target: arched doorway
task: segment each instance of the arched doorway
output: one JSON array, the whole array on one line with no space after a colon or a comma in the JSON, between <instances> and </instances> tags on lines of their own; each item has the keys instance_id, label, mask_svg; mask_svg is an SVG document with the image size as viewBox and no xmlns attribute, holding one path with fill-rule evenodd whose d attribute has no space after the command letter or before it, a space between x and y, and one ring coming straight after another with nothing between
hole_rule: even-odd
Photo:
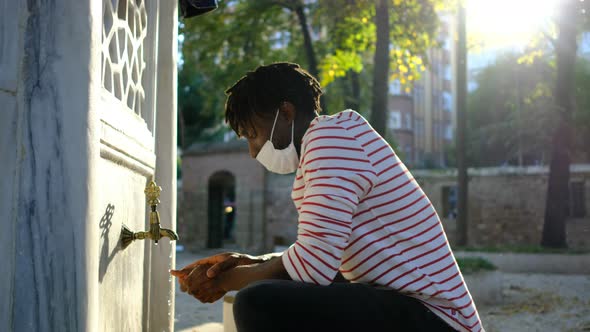
<instances>
[{"instance_id":1,"label":"arched doorway","mask_svg":"<svg viewBox=\"0 0 590 332\"><path fill-rule=\"evenodd\" d=\"M234 230L236 210L235 201L235 178L233 174L227 171L220 171L215 173L209 178L208 187L208 229L207 248L218 248L223 247L224 243L230 243L234 242Z\"/></svg>"}]
</instances>

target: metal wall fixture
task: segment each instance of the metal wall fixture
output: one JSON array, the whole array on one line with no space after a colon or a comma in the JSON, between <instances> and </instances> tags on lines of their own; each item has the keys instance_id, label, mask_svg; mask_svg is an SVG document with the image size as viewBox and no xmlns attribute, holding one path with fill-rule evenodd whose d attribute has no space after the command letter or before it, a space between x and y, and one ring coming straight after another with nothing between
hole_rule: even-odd
<instances>
[{"instance_id":1,"label":"metal wall fixture","mask_svg":"<svg viewBox=\"0 0 590 332\"><path fill-rule=\"evenodd\" d=\"M160 226L160 218L157 210L157 206L160 202L159 198L162 190L160 186L158 186L154 180L151 180L146 187L144 191L147 199L147 203L150 207L150 229L146 231L134 232L123 224L122 227L120 239L121 246L124 250L128 246L135 240L152 239L156 245L161 238L167 237L171 240L179 240L178 235L173 230L162 228Z\"/></svg>"}]
</instances>

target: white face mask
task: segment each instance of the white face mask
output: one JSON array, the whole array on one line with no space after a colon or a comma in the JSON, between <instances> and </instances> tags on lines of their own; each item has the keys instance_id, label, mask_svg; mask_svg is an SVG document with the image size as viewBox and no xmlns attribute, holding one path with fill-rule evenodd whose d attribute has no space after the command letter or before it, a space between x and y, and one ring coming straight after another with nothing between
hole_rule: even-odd
<instances>
[{"instance_id":1,"label":"white face mask","mask_svg":"<svg viewBox=\"0 0 590 332\"><path fill-rule=\"evenodd\" d=\"M287 148L280 150L276 149L272 143L272 139L277 119L279 114L279 109L277 111L271 132L270 138L263 146L256 157L257 160L269 171L280 174L285 174L292 173L296 171L299 163L299 159L294 144L294 120L292 126L292 137L291 142Z\"/></svg>"}]
</instances>

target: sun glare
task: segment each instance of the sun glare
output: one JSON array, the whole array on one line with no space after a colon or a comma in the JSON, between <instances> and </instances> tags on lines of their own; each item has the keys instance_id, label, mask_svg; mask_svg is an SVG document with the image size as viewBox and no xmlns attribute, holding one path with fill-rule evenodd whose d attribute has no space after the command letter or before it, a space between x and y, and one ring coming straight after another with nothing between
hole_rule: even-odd
<instances>
[{"instance_id":1,"label":"sun glare","mask_svg":"<svg viewBox=\"0 0 590 332\"><path fill-rule=\"evenodd\" d=\"M478 42L483 44L483 48L497 48L515 46L524 46L537 34L542 31L547 29L555 11L556 6L560 0L467 0L466 5L467 29L469 36Z\"/></svg>"}]
</instances>

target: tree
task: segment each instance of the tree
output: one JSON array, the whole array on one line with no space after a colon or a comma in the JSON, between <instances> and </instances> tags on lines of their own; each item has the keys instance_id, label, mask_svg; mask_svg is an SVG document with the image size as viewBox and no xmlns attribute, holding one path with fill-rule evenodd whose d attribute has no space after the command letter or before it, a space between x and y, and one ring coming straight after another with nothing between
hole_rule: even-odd
<instances>
[{"instance_id":1,"label":"tree","mask_svg":"<svg viewBox=\"0 0 590 332\"><path fill-rule=\"evenodd\" d=\"M555 119L551 88L554 83L555 71L548 57L537 58L533 63L518 63L522 55L518 53L508 53L498 57L495 63L481 70L476 76L476 88L469 94L467 107L468 135L467 144L468 164L477 167L483 167L503 165L533 165L543 163L545 156L549 156L550 132Z\"/></svg>"},{"instance_id":2,"label":"tree","mask_svg":"<svg viewBox=\"0 0 590 332\"><path fill-rule=\"evenodd\" d=\"M254 3L259 10L265 10L274 6L278 6L292 12L297 18L299 25L307 62L306 70L314 77L318 77L318 61L310 30L310 25L308 21L307 9L316 9L320 2L311 1L306 4L303 0L260 0ZM323 111L327 111L326 95L323 95L320 100L320 104Z\"/></svg>"},{"instance_id":3,"label":"tree","mask_svg":"<svg viewBox=\"0 0 590 332\"><path fill-rule=\"evenodd\" d=\"M437 11L443 10L446 4L444 0L419 0L403 1L399 0L357 1L330 1L322 2L332 13L341 12L342 18L333 25L332 33L336 39L332 52L326 55L320 63L320 77L323 86L327 86L340 77L345 77L351 72L360 73L365 67L366 52L373 53L373 83L372 90L371 123L382 136L386 135L385 131L387 120L387 98L390 80L399 80L405 91L409 93L413 82L419 78L427 63L426 51L439 45L435 38L439 22ZM352 75L352 87L355 79Z\"/></svg>"},{"instance_id":4,"label":"tree","mask_svg":"<svg viewBox=\"0 0 590 332\"><path fill-rule=\"evenodd\" d=\"M182 57L180 62L178 91L179 99L179 142L184 142L184 147L188 147L193 142L198 141L219 140L228 129L223 125L223 110L226 97L224 91L248 71L262 64L279 61L302 62L305 56L301 49L302 42L297 31L296 18L282 8L274 6L261 12L257 6L258 2L242 1L220 2L217 10L201 17L197 20L187 20L180 27Z\"/></svg>"},{"instance_id":5,"label":"tree","mask_svg":"<svg viewBox=\"0 0 590 332\"><path fill-rule=\"evenodd\" d=\"M556 66L554 57L548 52L527 63L520 60L527 54L513 52L500 55L494 63L477 72L475 80L476 87L468 96L468 163L476 167L485 167L503 165L531 165L548 164L551 151L552 130L558 119L553 95L556 79ZM586 142L590 141L590 97L586 91L590 91L590 61L578 56L576 61L573 93L576 107L573 111L573 125L572 129L573 143L572 161L582 163L590 161L589 147Z\"/></svg>"},{"instance_id":6,"label":"tree","mask_svg":"<svg viewBox=\"0 0 590 332\"><path fill-rule=\"evenodd\" d=\"M590 98L587 93L590 89L590 62L583 58L577 57L570 44L569 64L572 68L568 90L570 103L567 110L557 102L557 91L562 89L564 82L563 72L558 83L557 69L564 66L556 60L557 48L556 41L549 40L541 52L537 50L529 50L524 54L510 53L498 58L494 64L485 68L476 75L477 88L469 95L469 160L475 166L493 166L501 164L519 165L519 152L522 156L522 165L545 164L549 155L553 174L547 197L552 203L546 206L546 222L567 218L567 199L569 192L569 165L571 161L586 162L590 161L590 154L587 142L590 141ZM565 245L565 224L560 223L556 226L550 223L545 232L556 232L560 235L556 242L561 246ZM556 181L561 182L561 194L556 198ZM567 175L562 174L556 179L555 172L567 170ZM556 158L558 162L568 164L555 166ZM564 212L559 216L555 215L561 208ZM562 150L563 153L555 154L555 149ZM563 198L565 202L553 203ZM554 192L549 198L549 190Z\"/></svg>"},{"instance_id":7,"label":"tree","mask_svg":"<svg viewBox=\"0 0 590 332\"><path fill-rule=\"evenodd\" d=\"M590 61L583 58L578 58L576 63L575 76L575 93L576 109L573 116L573 122L575 125L575 132L577 133L574 138L574 143L575 149L578 158L586 162L590 162L590 139L590 94L587 92L590 91Z\"/></svg>"},{"instance_id":8,"label":"tree","mask_svg":"<svg viewBox=\"0 0 590 332\"><path fill-rule=\"evenodd\" d=\"M457 244L461 246L467 245L468 241L468 165L466 162L465 136L466 138L466 111L467 77L467 47L466 18L464 4L459 1L457 14L458 20L458 40L456 45L457 55L457 70L456 68L457 81L456 85L457 91L457 129L456 133L457 149L456 160L457 158L457 183L458 181L457 192Z\"/></svg>"},{"instance_id":9,"label":"tree","mask_svg":"<svg viewBox=\"0 0 590 332\"><path fill-rule=\"evenodd\" d=\"M370 121L375 130L383 136L386 136L387 122L388 81L390 68L389 63L389 32L390 28L389 24L389 13L387 0L377 0L376 7L375 23L376 27L376 43L374 57L373 92L372 105Z\"/></svg>"},{"instance_id":10,"label":"tree","mask_svg":"<svg viewBox=\"0 0 590 332\"><path fill-rule=\"evenodd\" d=\"M188 65L183 70L179 71L178 80L178 107L179 113L178 122L178 141L181 147L185 150L192 141L212 141L218 139L224 132L218 127L221 123L221 113L216 110L220 106L210 107L205 107L207 100L203 93L206 88L205 79L201 73L197 72L193 66ZM211 103L214 105L220 105L221 100Z\"/></svg>"},{"instance_id":11,"label":"tree","mask_svg":"<svg viewBox=\"0 0 590 332\"><path fill-rule=\"evenodd\" d=\"M555 103L558 114L558 121L553 136L550 169L546 202L544 226L542 236L541 245L545 247L567 248L565 222L567 217L570 171L570 154L572 150L571 125L573 109L573 93L574 71L577 51L578 19L580 13L579 0L564 0L561 5L561 10L557 19L558 36L555 42L555 51L557 66L557 74L555 90Z\"/></svg>"},{"instance_id":12,"label":"tree","mask_svg":"<svg viewBox=\"0 0 590 332\"><path fill-rule=\"evenodd\" d=\"M359 107L370 99L373 93L365 86L371 86L372 75L368 70L380 71L371 61L375 49L376 29L372 19L375 15L374 3L370 0L336 0L314 1L292 0L265 0L255 1L238 0L221 3L218 10L202 17L199 22L187 21L180 31L184 39L182 49L184 62L180 71L190 65L200 77L200 81L187 78L187 82L203 82L199 87L179 86L179 93L186 90L197 93L200 97L198 107L184 107L181 111L181 127L186 134L185 145L199 138L218 137L213 129L207 137L195 136L189 133L200 132L196 123L187 112L192 112L204 125L210 120L209 109L220 117L225 99L222 91L247 71L261 64L278 61L290 61L300 63L312 73L318 75L326 91L325 95L332 98L322 98L324 108L339 110L346 106ZM392 52L388 57L391 64L395 64L395 75L379 84L381 91L387 92L388 79L399 79L409 90L411 80L417 79L426 61L419 57L425 53L427 48L436 44L432 37L438 21L433 7L444 0L418 0L406 1L386 1L391 29L390 39ZM380 107L374 114L387 112L385 108ZM220 131L227 130L222 126L216 126ZM388 69L382 74L389 75Z\"/></svg>"}]
</instances>

